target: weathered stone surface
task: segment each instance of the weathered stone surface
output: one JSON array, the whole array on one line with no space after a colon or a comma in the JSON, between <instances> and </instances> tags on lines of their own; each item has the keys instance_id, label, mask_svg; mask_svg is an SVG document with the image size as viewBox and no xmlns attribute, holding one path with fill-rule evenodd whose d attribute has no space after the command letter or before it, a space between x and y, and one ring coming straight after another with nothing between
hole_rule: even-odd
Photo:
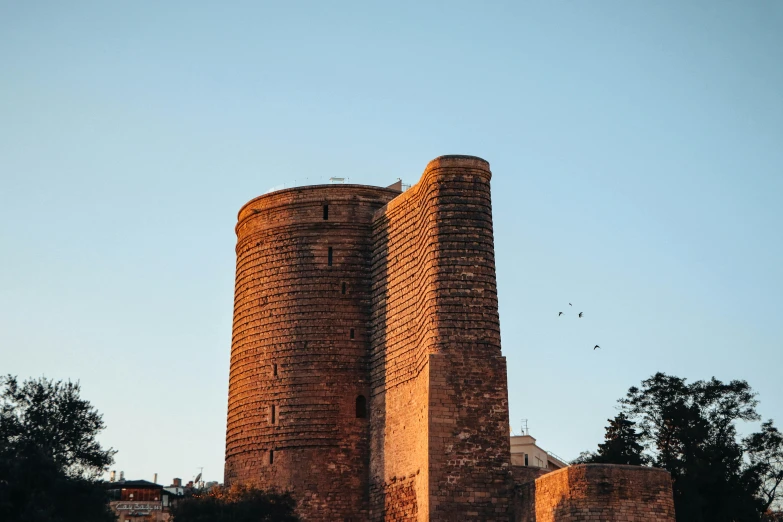
<instances>
[{"instance_id":1,"label":"weathered stone surface","mask_svg":"<svg viewBox=\"0 0 783 522\"><path fill-rule=\"evenodd\" d=\"M515 500L516 522L575 522L579 521L622 522L675 522L675 517L670 474L664 470L645 467L603 464L589 464L572 466L546 474L534 480L517 485L517 493Z\"/></svg>"},{"instance_id":2,"label":"weathered stone surface","mask_svg":"<svg viewBox=\"0 0 783 522\"><path fill-rule=\"evenodd\" d=\"M370 483L371 487L371 520L411 520L391 513L404 500L409 511L415 511L419 520L507 520L511 487L505 359L501 357L492 229L489 164L474 157L442 157L431 162L417 184L376 213L374 225L371 362L372 402ZM391 484L404 477L416 494L400 499Z\"/></svg>"},{"instance_id":3,"label":"weathered stone surface","mask_svg":"<svg viewBox=\"0 0 783 522\"><path fill-rule=\"evenodd\" d=\"M255 199L241 208L237 228L237 268L226 447L225 482L248 482L260 486L294 490L302 511L311 520L367 519L368 506L369 419L356 417L356 400L359 395L369 397L368 349L369 345L371 223L374 212L400 193L392 190L351 185L330 185L283 190ZM324 205L328 205L328 214L324 220ZM329 247L332 251L332 262L329 266Z\"/></svg>"}]
</instances>

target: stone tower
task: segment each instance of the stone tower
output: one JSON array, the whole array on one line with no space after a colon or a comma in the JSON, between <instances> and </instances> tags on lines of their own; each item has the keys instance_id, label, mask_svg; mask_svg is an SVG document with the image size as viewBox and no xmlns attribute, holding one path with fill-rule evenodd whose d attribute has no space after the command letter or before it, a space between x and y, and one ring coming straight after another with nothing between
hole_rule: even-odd
<instances>
[{"instance_id":1,"label":"stone tower","mask_svg":"<svg viewBox=\"0 0 783 522\"><path fill-rule=\"evenodd\" d=\"M358 520L368 510L369 418L356 418L357 398L369 399L369 337L371 292L370 269L373 213L400 193L392 190L352 185L326 185L281 190L252 200L239 211L234 319L230 375L225 480L294 490L304 512L318 513L314 519L339 520L352 515Z\"/></svg>"},{"instance_id":2,"label":"stone tower","mask_svg":"<svg viewBox=\"0 0 783 522\"><path fill-rule=\"evenodd\" d=\"M253 199L239 211L234 319L229 390L225 481L292 490L305 520L438 520L508 521L512 484L510 469L506 369L500 346L488 162L471 156L444 156L429 162L419 182L406 191L356 185L323 185L282 190Z\"/></svg>"}]
</instances>

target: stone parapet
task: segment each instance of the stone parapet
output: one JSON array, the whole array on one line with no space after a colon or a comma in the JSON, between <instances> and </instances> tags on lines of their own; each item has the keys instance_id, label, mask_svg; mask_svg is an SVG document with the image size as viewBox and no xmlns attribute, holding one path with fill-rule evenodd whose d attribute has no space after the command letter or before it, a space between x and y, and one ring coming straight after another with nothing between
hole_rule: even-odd
<instances>
[{"instance_id":1,"label":"stone parapet","mask_svg":"<svg viewBox=\"0 0 783 522\"><path fill-rule=\"evenodd\" d=\"M634 466L603 464L583 464L568 467L546 474L533 481L517 485L515 499L515 518L517 522L580 522L584 521L617 522L675 522L675 517L670 474L662 469Z\"/></svg>"}]
</instances>

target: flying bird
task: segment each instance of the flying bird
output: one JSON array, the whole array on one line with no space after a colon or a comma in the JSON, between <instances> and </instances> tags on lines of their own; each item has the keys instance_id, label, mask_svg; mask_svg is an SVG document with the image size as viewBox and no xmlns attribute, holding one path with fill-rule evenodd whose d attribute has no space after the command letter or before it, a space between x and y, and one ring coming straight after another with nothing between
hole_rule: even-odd
<instances>
[{"instance_id":1,"label":"flying bird","mask_svg":"<svg viewBox=\"0 0 783 522\"><path fill-rule=\"evenodd\" d=\"M572 307L572 303L568 303L570 307L571 305Z\"/></svg>"},{"instance_id":2,"label":"flying bird","mask_svg":"<svg viewBox=\"0 0 783 522\"><path fill-rule=\"evenodd\" d=\"M563 312L559 312L558 317L564 314L563 313Z\"/></svg>"},{"instance_id":3,"label":"flying bird","mask_svg":"<svg viewBox=\"0 0 783 522\"><path fill-rule=\"evenodd\" d=\"M594 350L597 349L601 348L600 347L599 345L595 345Z\"/></svg>"},{"instance_id":4,"label":"flying bird","mask_svg":"<svg viewBox=\"0 0 783 522\"><path fill-rule=\"evenodd\" d=\"M583 312L580 312L578 315L579 318L582 318L583 316Z\"/></svg>"}]
</instances>

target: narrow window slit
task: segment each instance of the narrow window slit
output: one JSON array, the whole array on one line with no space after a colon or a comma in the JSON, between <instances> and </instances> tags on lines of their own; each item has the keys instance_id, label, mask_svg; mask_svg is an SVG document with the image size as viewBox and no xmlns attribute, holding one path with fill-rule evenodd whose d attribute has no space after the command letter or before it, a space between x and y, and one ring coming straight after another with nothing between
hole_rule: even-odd
<instances>
[{"instance_id":1,"label":"narrow window slit","mask_svg":"<svg viewBox=\"0 0 783 522\"><path fill-rule=\"evenodd\" d=\"M272 372L275 377L278 375L278 366L275 362L275 364L273 364L273 369L272 367L273 372Z\"/></svg>"},{"instance_id":2,"label":"narrow window slit","mask_svg":"<svg viewBox=\"0 0 783 522\"><path fill-rule=\"evenodd\" d=\"M270 414L271 424L276 424L276 406L274 405L272 405Z\"/></svg>"},{"instance_id":3,"label":"narrow window slit","mask_svg":"<svg viewBox=\"0 0 783 522\"><path fill-rule=\"evenodd\" d=\"M269 453L269 463L272 464L274 463L274 450L270 450Z\"/></svg>"},{"instance_id":4,"label":"narrow window slit","mask_svg":"<svg viewBox=\"0 0 783 522\"><path fill-rule=\"evenodd\" d=\"M332 247L328 247L328 266L332 266L333 262L333 249Z\"/></svg>"},{"instance_id":5,"label":"narrow window slit","mask_svg":"<svg viewBox=\"0 0 783 522\"><path fill-rule=\"evenodd\" d=\"M346 293L346 282L342 282L341 288L341 292L344 296Z\"/></svg>"},{"instance_id":6,"label":"narrow window slit","mask_svg":"<svg viewBox=\"0 0 783 522\"><path fill-rule=\"evenodd\" d=\"M367 408L366 399L364 395L359 395L356 399L356 418L367 418Z\"/></svg>"},{"instance_id":7,"label":"narrow window slit","mask_svg":"<svg viewBox=\"0 0 783 522\"><path fill-rule=\"evenodd\" d=\"M324 220L328 220L329 216L329 207L328 205L324 205L323 208L323 218Z\"/></svg>"},{"instance_id":8,"label":"narrow window slit","mask_svg":"<svg viewBox=\"0 0 783 522\"><path fill-rule=\"evenodd\" d=\"M355 330L356 329L352 328L350 330L350 339L354 339L355 337Z\"/></svg>"}]
</instances>

